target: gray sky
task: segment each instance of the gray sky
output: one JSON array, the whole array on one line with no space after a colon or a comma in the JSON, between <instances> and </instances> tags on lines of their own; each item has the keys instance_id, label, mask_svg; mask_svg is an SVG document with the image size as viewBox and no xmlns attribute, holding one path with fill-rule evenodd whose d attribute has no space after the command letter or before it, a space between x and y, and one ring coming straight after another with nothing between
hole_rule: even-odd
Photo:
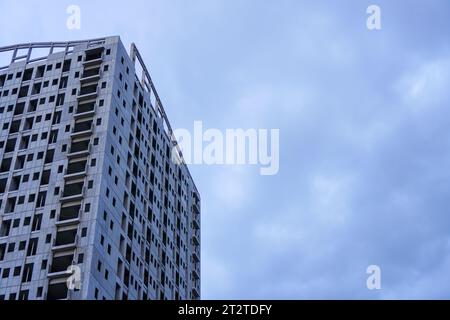
<instances>
[{"instance_id":1,"label":"gray sky","mask_svg":"<svg viewBox=\"0 0 450 320\"><path fill-rule=\"evenodd\" d=\"M280 172L274 176L260 176L258 166L191 166L191 171L202 196L202 298L448 298L450 294L450 174L449 95L450 69L450 3L445 1L280 1L269 3L258 1L108 1L32 1L1 0L0 46L24 42L85 39L119 34L125 45L135 42L146 61L173 127L192 128L194 120L202 120L205 128L280 128ZM71 3L81 7L81 30L66 29L66 9ZM371 4L380 5L382 30L368 31L366 8ZM373 263L381 267L381 290L368 290L366 268Z\"/></svg>"}]
</instances>

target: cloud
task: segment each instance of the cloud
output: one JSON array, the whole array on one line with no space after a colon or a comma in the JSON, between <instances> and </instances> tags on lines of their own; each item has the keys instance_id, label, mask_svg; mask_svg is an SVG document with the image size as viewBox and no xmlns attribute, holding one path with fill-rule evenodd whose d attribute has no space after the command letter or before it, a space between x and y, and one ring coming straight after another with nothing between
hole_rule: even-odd
<instances>
[{"instance_id":1,"label":"cloud","mask_svg":"<svg viewBox=\"0 0 450 320\"><path fill-rule=\"evenodd\" d=\"M366 4L352 1L325 2L287 1L263 4L259 2L201 1L195 3L132 1L127 6L81 1L82 29L73 33L65 28L65 5L57 6L51 1L40 3L37 17L34 3L27 6L13 1L1 1L0 11L9 13L0 22L0 37L4 45L21 42L89 38L119 33L125 43L136 42L150 70L173 127L190 128L194 120L202 120L207 128L280 128L280 172L275 176L261 177L256 166L190 166L202 199L202 294L204 298L446 298L450 295L448 218L450 174L449 103L450 54L448 49L449 5L446 1L435 1L425 6L419 1L382 1L378 3L382 11L382 31L371 32L366 29ZM369 291L366 287L366 267L372 264L380 265L382 272L382 291Z\"/></svg>"},{"instance_id":2,"label":"cloud","mask_svg":"<svg viewBox=\"0 0 450 320\"><path fill-rule=\"evenodd\" d=\"M423 62L422 64L403 75L397 84L397 89L405 104L409 105L414 112L422 112L431 107L442 106L442 102L447 101L448 97L448 86L450 82L450 58L443 59L437 59L430 61Z\"/></svg>"},{"instance_id":3,"label":"cloud","mask_svg":"<svg viewBox=\"0 0 450 320\"><path fill-rule=\"evenodd\" d=\"M250 200L252 196L252 181L245 167L236 165L231 165L221 169L216 175L214 175L210 181L210 187L213 192L214 201L224 204L224 213L228 215L232 212L240 212L245 202Z\"/></svg>"}]
</instances>

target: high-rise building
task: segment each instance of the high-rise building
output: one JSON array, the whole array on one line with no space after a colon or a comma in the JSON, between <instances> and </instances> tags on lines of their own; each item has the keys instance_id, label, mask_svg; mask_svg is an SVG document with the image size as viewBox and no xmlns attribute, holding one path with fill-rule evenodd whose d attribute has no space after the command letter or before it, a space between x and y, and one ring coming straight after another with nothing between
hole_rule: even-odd
<instances>
[{"instance_id":1,"label":"high-rise building","mask_svg":"<svg viewBox=\"0 0 450 320\"><path fill-rule=\"evenodd\" d=\"M186 165L172 160L179 151L171 137L172 131L163 107L139 52L133 43L129 55L118 36L82 41L19 44L0 48L0 55L10 54L7 65L0 68L0 299L200 299L200 197Z\"/></svg>"}]
</instances>

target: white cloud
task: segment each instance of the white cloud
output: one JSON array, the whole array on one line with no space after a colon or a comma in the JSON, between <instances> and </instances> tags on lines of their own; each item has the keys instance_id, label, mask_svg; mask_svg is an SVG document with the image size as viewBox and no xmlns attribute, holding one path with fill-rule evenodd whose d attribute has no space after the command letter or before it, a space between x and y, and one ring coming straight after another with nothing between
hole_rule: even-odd
<instances>
[{"instance_id":1,"label":"white cloud","mask_svg":"<svg viewBox=\"0 0 450 320\"><path fill-rule=\"evenodd\" d=\"M354 187L352 184L352 178L348 177L342 177L318 175L313 177L311 184L311 198L314 212L318 217L322 223L337 224L345 223L349 216L350 212L349 204L351 195L351 191Z\"/></svg>"},{"instance_id":2,"label":"white cloud","mask_svg":"<svg viewBox=\"0 0 450 320\"><path fill-rule=\"evenodd\" d=\"M222 207L222 210L215 214L221 214L228 215L233 212L239 212L248 200L252 198L253 181L251 178L251 174L257 174L257 171L250 170L248 166L238 165L215 166L213 175L208 180L208 188L212 197L210 201L215 201L214 207Z\"/></svg>"},{"instance_id":3,"label":"white cloud","mask_svg":"<svg viewBox=\"0 0 450 320\"><path fill-rule=\"evenodd\" d=\"M212 252L202 258L202 283L201 281L202 289L202 299L214 299L219 295L223 295L228 292L232 287L234 278L231 274L226 262L222 259L217 259Z\"/></svg>"},{"instance_id":4,"label":"white cloud","mask_svg":"<svg viewBox=\"0 0 450 320\"><path fill-rule=\"evenodd\" d=\"M439 104L449 98L450 76L450 59L437 59L423 63L418 67L405 73L396 84L396 88L406 105L407 105L415 112L426 112L429 108L443 106Z\"/></svg>"}]
</instances>

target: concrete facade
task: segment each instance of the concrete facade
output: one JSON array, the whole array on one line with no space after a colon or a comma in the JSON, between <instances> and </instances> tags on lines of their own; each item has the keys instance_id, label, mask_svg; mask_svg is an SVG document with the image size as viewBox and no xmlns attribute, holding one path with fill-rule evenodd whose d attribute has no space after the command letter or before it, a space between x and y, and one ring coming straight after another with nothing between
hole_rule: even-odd
<instances>
[{"instance_id":1,"label":"concrete facade","mask_svg":"<svg viewBox=\"0 0 450 320\"><path fill-rule=\"evenodd\" d=\"M0 53L11 53L11 64L0 69L0 299L200 299L200 196L186 166L172 161L171 128L156 90L139 53L133 44L129 55L117 36L98 39L60 43L34 43L0 48ZM34 51L48 50L44 56L34 57Z\"/></svg>"}]
</instances>

